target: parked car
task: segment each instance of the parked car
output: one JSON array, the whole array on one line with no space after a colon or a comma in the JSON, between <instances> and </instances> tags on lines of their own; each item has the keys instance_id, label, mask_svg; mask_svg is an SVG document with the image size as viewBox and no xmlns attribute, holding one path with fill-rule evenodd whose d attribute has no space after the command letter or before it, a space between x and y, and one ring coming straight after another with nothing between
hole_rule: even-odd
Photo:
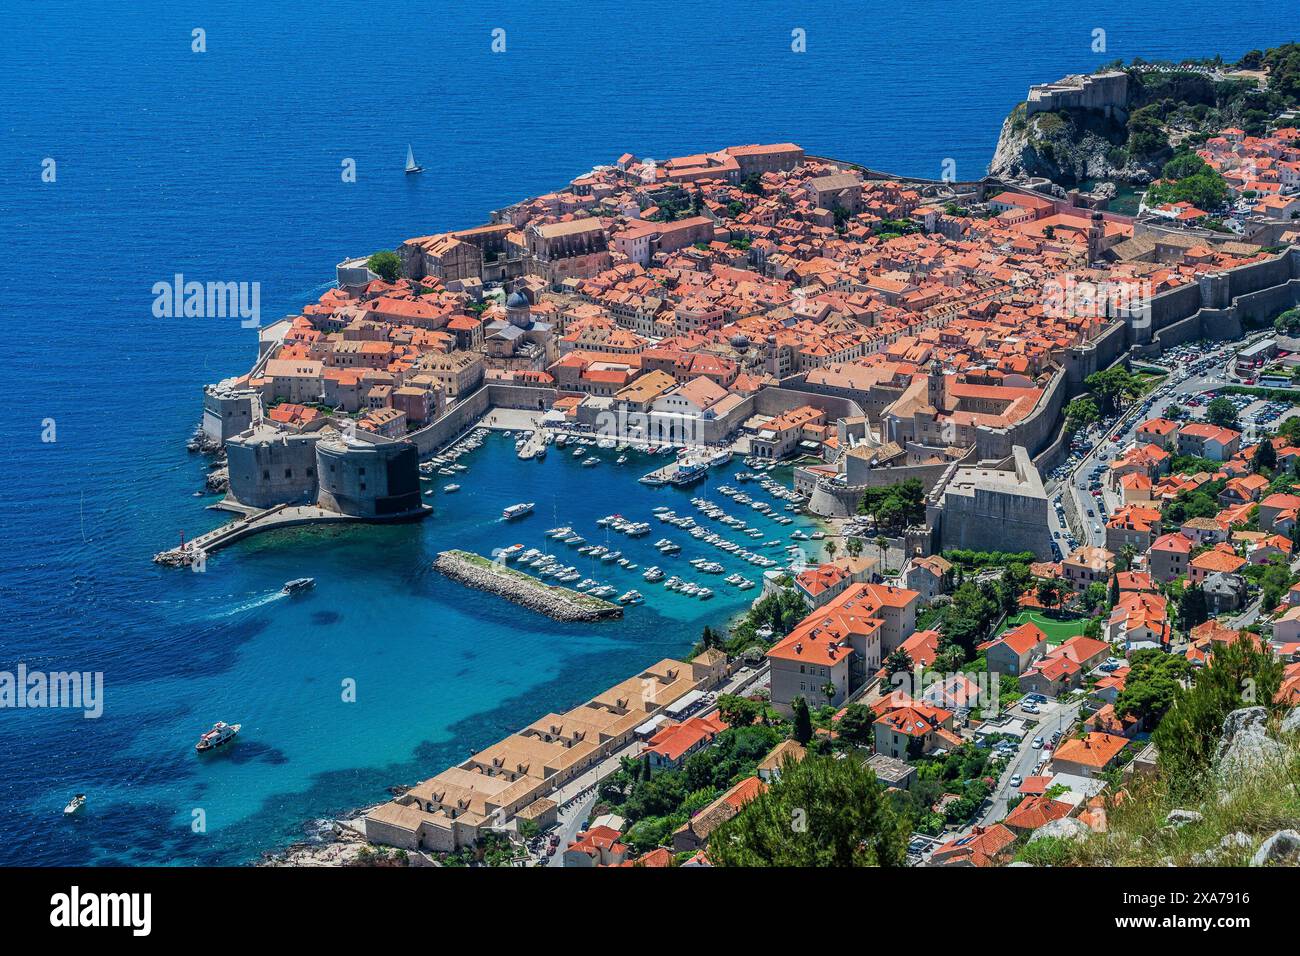
<instances>
[{"instance_id":1,"label":"parked car","mask_svg":"<svg viewBox=\"0 0 1300 956\"><path fill-rule=\"evenodd\" d=\"M1032 749L1042 749L1044 745L1044 739L1040 736L1034 738L1031 745Z\"/></svg>"},{"instance_id":2,"label":"parked car","mask_svg":"<svg viewBox=\"0 0 1300 956\"><path fill-rule=\"evenodd\" d=\"M1018 789L1024 781L1020 774L1014 774L1010 779L1010 786Z\"/></svg>"}]
</instances>

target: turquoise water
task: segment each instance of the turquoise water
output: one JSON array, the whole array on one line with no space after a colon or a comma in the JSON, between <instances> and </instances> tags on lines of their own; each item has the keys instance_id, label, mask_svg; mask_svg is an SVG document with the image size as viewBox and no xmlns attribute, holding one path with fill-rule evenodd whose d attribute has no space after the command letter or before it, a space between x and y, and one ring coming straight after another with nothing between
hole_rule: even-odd
<instances>
[{"instance_id":1,"label":"turquoise water","mask_svg":"<svg viewBox=\"0 0 1300 956\"><path fill-rule=\"evenodd\" d=\"M482 223L491 209L551 190L626 151L661 158L739 143L783 141L907 174L936 177L952 159L961 179L984 172L1004 117L1030 85L1120 58L1239 54L1294 38L1294 11L1276 0L1038 3L1026 9L979 0L886 5L852 0L809 5L711 0L650 6L597 0L397 7L324 0L306 6L219 0L193 8L154 0L107 4L68 0L19 18L19 4L0 6L5 113L0 122L0 228L10 381L0 428L0 666L103 671L108 701L99 721L63 711L0 711L0 863L241 862L302 835L303 822L384 798L385 787L425 777L541 714L581 701L656 659L685 652L705 622L721 623L738 599L663 599L607 626L562 627L436 577L428 565L448 545L484 550L614 511L647 517L654 503L691 496L616 479L613 462L588 470L553 452L544 464L516 462L508 442L482 449L462 492L419 528L307 530L249 542L215 557L205 576L150 565L153 553L218 522L199 497L205 464L182 449L199 415L202 384L246 370L257 352L253 334L234 321L154 319L152 285L179 272L202 281L259 281L264 319L295 311L327 289L335 262L432 232ZM190 749L198 732L219 718L244 722L236 749L204 763ZM293 602L274 597L283 581L306 573L319 579L317 591ZM497 520L502 505L535 499L539 513L506 530ZM91 795L84 817L66 822L58 811L74 791ZM408 142L427 171L416 178L401 174ZM357 680L357 703L342 703L340 681ZM507 53L491 53L491 31L507 30ZM806 30L807 53L790 52L792 29ZM193 808L206 809L206 834L190 831ZM191 52L193 29L206 29L207 53ZM356 160L357 182L341 181L343 159ZM45 159L57 161L56 182L41 180ZM1106 30L1107 50L1093 50L1093 29Z\"/></svg>"},{"instance_id":2,"label":"turquoise water","mask_svg":"<svg viewBox=\"0 0 1300 956\"><path fill-rule=\"evenodd\" d=\"M183 624L185 634L175 676L120 685L109 667L106 715L97 721L53 715L81 738L115 732L113 767L87 774L90 765L68 766L22 810L55 821L68 792L86 791L91 799L81 817L51 829L35 844L42 856L103 863L231 862L302 835L304 820L382 799L385 787L424 778L552 710L565 710L660 658L683 654L706 624L718 625L745 608L760 590L741 592L721 580L734 570L761 582L761 570L652 518L660 503L750 547L758 543L698 514L689 499L705 495L784 545L808 517L783 527L711 490L745 467L737 460L688 490L647 487L635 479L668 459L632 453L621 467L614 451L583 450L604 460L589 469L559 448L542 461L519 461L512 439L493 432L479 449L460 458L469 471L428 482L435 515L415 525L294 529L257 537L210 557L205 573L159 569L150 616ZM454 546L486 554L515 543L551 550L586 575L647 595L646 604L628 608L623 619L590 624L559 623L447 580L430 567L438 552ZM602 563L545 537L546 529L569 524L593 543L607 543L639 564L635 572ZM197 734L217 719L244 724L231 749L200 759L190 749ZM709 601L672 593L640 576L652 564L715 588ZM600 528L595 521L611 512L652 523L652 534L635 539ZM316 578L315 590L292 598L279 594L278 585L298 575ZM535 513L507 524L500 517L503 507L521 500L536 501ZM723 575L698 574L687 562L700 555L726 565ZM663 536L682 544L682 554L665 558L652 545ZM17 712L34 731L46 728L51 712ZM751 482L742 487L783 514L782 505ZM203 810L206 833L191 832L196 809ZM440 490L453 479L463 487L452 495ZM344 701L345 680L356 700ZM782 547L763 552L780 560Z\"/></svg>"}]
</instances>

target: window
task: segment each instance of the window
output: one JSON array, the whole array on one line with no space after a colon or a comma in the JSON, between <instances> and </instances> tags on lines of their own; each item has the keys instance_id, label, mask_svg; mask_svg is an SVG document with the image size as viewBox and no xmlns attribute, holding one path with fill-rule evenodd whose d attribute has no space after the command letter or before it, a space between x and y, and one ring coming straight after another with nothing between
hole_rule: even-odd
<instances>
[{"instance_id":1,"label":"window","mask_svg":"<svg viewBox=\"0 0 1300 956\"><path fill-rule=\"evenodd\" d=\"M286 468L284 476L287 479L291 479L293 476L292 469Z\"/></svg>"},{"instance_id":2,"label":"window","mask_svg":"<svg viewBox=\"0 0 1300 956\"><path fill-rule=\"evenodd\" d=\"M262 473L263 480L269 480L270 476L269 469L265 469Z\"/></svg>"}]
</instances>

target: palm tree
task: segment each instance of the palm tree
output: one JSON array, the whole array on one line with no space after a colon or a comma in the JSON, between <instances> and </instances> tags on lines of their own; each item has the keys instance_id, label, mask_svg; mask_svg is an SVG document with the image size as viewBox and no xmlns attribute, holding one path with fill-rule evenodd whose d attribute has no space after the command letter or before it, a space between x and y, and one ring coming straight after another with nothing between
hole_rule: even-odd
<instances>
[{"instance_id":1,"label":"palm tree","mask_svg":"<svg viewBox=\"0 0 1300 956\"><path fill-rule=\"evenodd\" d=\"M886 549L889 541L883 536L878 536L875 541L880 556L880 560L882 571L887 571L886 562Z\"/></svg>"},{"instance_id":2,"label":"palm tree","mask_svg":"<svg viewBox=\"0 0 1300 956\"><path fill-rule=\"evenodd\" d=\"M835 541L833 540L827 540L824 549L828 561L833 561L838 548Z\"/></svg>"},{"instance_id":3,"label":"palm tree","mask_svg":"<svg viewBox=\"0 0 1300 956\"><path fill-rule=\"evenodd\" d=\"M854 537L847 539L846 544L847 551L850 556L855 558L861 555L863 545L861 539Z\"/></svg>"}]
</instances>

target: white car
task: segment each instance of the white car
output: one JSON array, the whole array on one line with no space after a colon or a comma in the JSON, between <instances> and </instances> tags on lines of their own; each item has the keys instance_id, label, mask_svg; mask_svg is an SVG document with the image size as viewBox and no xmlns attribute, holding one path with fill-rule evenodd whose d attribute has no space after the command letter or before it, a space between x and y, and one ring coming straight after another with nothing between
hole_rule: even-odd
<instances>
[{"instance_id":1,"label":"white car","mask_svg":"<svg viewBox=\"0 0 1300 956\"><path fill-rule=\"evenodd\" d=\"M1010 787L1018 789L1024 780L1020 774L1014 774L1010 779Z\"/></svg>"}]
</instances>

